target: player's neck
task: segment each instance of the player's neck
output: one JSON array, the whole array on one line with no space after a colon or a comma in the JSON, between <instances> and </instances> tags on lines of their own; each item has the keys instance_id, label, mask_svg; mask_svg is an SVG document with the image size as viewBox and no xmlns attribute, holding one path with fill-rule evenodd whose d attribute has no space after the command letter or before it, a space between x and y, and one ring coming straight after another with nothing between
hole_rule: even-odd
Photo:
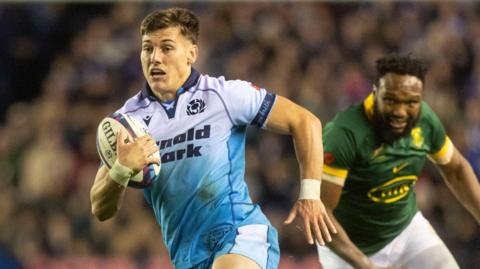
<instances>
[{"instance_id":1,"label":"player's neck","mask_svg":"<svg viewBox=\"0 0 480 269\"><path fill-rule=\"evenodd\" d=\"M174 88L170 89L160 90L156 91L152 89L152 91L157 98L161 101L166 101L175 100L178 94L182 87L189 77L191 73L191 72L190 68L189 71L184 73L184 75L179 79L177 84Z\"/></svg>"},{"instance_id":2,"label":"player's neck","mask_svg":"<svg viewBox=\"0 0 480 269\"><path fill-rule=\"evenodd\" d=\"M175 100L177 91L160 91L158 92L154 92L154 94L160 101L164 101Z\"/></svg>"}]
</instances>

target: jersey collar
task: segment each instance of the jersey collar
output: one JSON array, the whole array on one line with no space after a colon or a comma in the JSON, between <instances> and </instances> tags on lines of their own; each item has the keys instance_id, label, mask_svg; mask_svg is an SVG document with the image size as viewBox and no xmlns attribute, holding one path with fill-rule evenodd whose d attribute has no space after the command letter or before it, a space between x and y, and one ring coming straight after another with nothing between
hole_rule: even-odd
<instances>
[{"instance_id":1,"label":"jersey collar","mask_svg":"<svg viewBox=\"0 0 480 269\"><path fill-rule=\"evenodd\" d=\"M373 111L374 105L374 98L373 93L370 93L364 101L363 104L363 106L365 114L370 121L373 121L373 117L374 109Z\"/></svg>"},{"instance_id":2,"label":"jersey collar","mask_svg":"<svg viewBox=\"0 0 480 269\"><path fill-rule=\"evenodd\" d=\"M184 83L177 91L177 96L183 93L190 88L197 84L198 80L199 80L200 74L196 69L192 68L191 73L187 79ZM156 96L153 93L150 87L147 82L145 82L143 88L142 87L140 98L143 99L148 98L152 100L158 100Z\"/></svg>"}]
</instances>

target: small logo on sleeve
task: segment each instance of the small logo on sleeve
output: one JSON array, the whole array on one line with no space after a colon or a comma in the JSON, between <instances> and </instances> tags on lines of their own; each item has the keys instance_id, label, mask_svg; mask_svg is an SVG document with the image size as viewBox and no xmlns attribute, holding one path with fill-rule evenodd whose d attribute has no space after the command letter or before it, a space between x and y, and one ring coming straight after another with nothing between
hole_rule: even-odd
<instances>
[{"instance_id":1,"label":"small logo on sleeve","mask_svg":"<svg viewBox=\"0 0 480 269\"><path fill-rule=\"evenodd\" d=\"M199 99L195 99L191 101L190 101L187 107L187 115L193 115L201 113L205 110L205 103L203 100Z\"/></svg>"},{"instance_id":2,"label":"small logo on sleeve","mask_svg":"<svg viewBox=\"0 0 480 269\"><path fill-rule=\"evenodd\" d=\"M254 89L258 91L259 90L262 88L252 83L249 84L254 88Z\"/></svg>"},{"instance_id":3,"label":"small logo on sleeve","mask_svg":"<svg viewBox=\"0 0 480 269\"><path fill-rule=\"evenodd\" d=\"M333 153L329 152L325 152L324 155L324 164L330 165L331 164L335 161L335 157L334 157Z\"/></svg>"}]
</instances>

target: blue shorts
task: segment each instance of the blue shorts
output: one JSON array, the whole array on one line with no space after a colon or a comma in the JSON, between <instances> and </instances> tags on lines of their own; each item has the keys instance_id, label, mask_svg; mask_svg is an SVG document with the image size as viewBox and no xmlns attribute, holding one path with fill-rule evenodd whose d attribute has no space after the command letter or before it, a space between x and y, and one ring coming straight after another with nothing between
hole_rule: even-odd
<instances>
[{"instance_id":1,"label":"blue shorts","mask_svg":"<svg viewBox=\"0 0 480 269\"><path fill-rule=\"evenodd\" d=\"M220 256L227 254L238 254L249 258L254 261L263 269L278 269L280 254L277 231L273 226L264 224L248 224L250 225L241 226L236 229L232 229L227 227L217 229L210 233L207 239L208 244L211 244L212 249L215 249L209 259L192 267L192 269L209 269L212 267L214 260Z\"/></svg>"}]
</instances>

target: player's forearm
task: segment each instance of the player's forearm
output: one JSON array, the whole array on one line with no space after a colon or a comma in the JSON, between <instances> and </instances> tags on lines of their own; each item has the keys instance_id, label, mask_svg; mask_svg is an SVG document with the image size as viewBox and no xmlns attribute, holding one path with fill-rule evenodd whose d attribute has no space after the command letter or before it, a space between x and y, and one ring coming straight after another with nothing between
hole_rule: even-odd
<instances>
[{"instance_id":1,"label":"player's forearm","mask_svg":"<svg viewBox=\"0 0 480 269\"><path fill-rule=\"evenodd\" d=\"M351 241L341 225L336 219L329 209L329 214L330 218L333 222L337 230L337 234L332 234L332 241L326 244L329 248L353 267L359 269L368 268L372 268L372 264L369 258L360 251Z\"/></svg>"},{"instance_id":2,"label":"player's forearm","mask_svg":"<svg viewBox=\"0 0 480 269\"><path fill-rule=\"evenodd\" d=\"M115 182L109 177L108 173L104 173L97 178L94 184L91 189L90 196L92 207L92 213L96 216L98 220L103 221L108 219L115 215L115 214L119 209L123 200L124 195L125 191L125 187L122 186Z\"/></svg>"},{"instance_id":3,"label":"player's forearm","mask_svg":"<svg viewBox=\"0 0 480 269\"><path fill-rule=\"evenodd\" d=\"M305 112L301 120L296 123L291 129L291 133L293 137L294 144L297 157L300 167L301 178L321 179L323 167L323 152L322 129L321 123L319 119L309 112Z\"/></svg>"},{"instance_id":4,"label":"player's forearm","mask_svg":"<svg viewBox=\"0 0 480 269\"><path fill-rule=\"evenodd\" d=\"M473 170L469 163L463 159L460 166L455 170L450 172L445 175L446 182L449 187L456 197L468 211L472 214L480 225L480 186Z\"/></svg>"},{"instance_id":5,"label":"player's forearm","mask_svg":"<svg viewBox=\"0 0 480 269\"><path fill-rule=\"evenodd\" d=\"M278 133L292 135L298 162L300 166L301 179L321 179L322 174L323 162L322 127L320 120L310 112L304 108L281 96L277 96L275 103L269 115L265 124L265 129Z\"/></svg>"}]
</instances>

